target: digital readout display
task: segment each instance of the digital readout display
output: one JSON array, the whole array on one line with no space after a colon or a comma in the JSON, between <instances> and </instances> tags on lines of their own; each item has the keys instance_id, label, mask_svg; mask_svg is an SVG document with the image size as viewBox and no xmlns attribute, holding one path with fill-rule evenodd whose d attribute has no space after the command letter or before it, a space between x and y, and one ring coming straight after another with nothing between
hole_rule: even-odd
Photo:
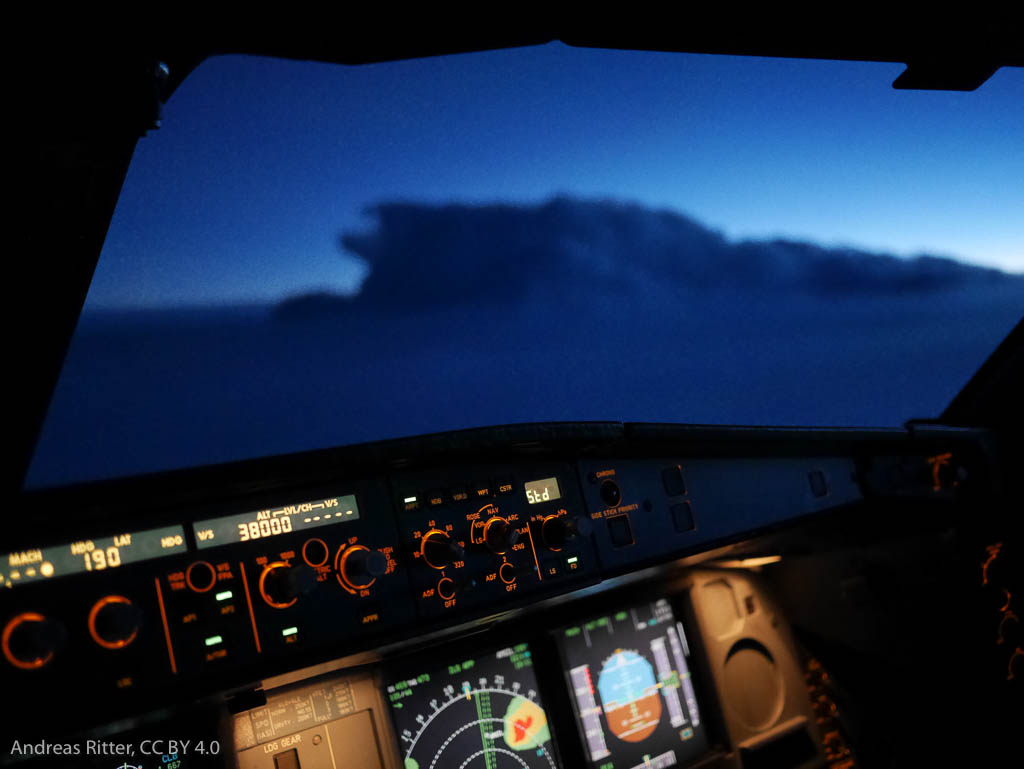
<instances>
[{"instance_id":1,"label":"digital readout display","mask_svg":"<svg viewBox=\"0 0 1024 769\"><path fill-rule=\"evenodd\" d=\"M139 532L127 532L103 538L85 539L54 547L30 549L8 554L0 559L0 587L12 587L22 583L46 580L78 573L111 569L124 565L187 551L183 525L176 525Z\"/></svg>"},{"instance_id":2,"label":"digital readout display","mask_svg":"<svg viewBox=\"0 0 1024 769\"><path fill-rule=\"evenodd\" d=\"M338 497L326 498L200 521L193 524L197 547L201 549L227 544L267 538L288 533L346 521L357 520L360 515L354 494Z\"/></svg>"},{"instance_id":3,"label":"digital readout display","mask_svg":"<svg viewBox=\"0 0 1024 769\"><path fill-rule=\"evenodd\" d=\"M561 495L557 477L548 478L525 483L525 490L528 503L533 504L559 499Z\"/></svg>"}]
</instances>

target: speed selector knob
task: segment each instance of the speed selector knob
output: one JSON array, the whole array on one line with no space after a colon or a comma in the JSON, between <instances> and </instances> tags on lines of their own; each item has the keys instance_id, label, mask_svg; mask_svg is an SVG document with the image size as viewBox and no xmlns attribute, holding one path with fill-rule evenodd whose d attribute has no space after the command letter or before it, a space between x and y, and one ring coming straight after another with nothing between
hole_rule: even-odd
<instances>
[{"instance_id":1,"label":"speed selector knob","mask_svg":"<svg viewBox=\"0 0 1024 769\"><path fill-rule=\"evenodd\" d=\"M513 528L505 518L495 516L489 519L485 525L483 539L489 549L498 554L506 553L515 545L520 535L519 531Z\"/></svg>"},{"instance_id":2,"label":"speed selector knob","mask_svg":"<svg viewBox=\"0 0 1024 769\"><path fill-rule=\"evenodd\" d=\"M131 644L136 638L142 622L142 611L127 598L119 595L109 595L97 601L92 608L88 617L88 627L91 637L101 647L114 650L123 648Z\"/></svg>"},{"instance_id":3,"label":"speed selector knob","mask_svg":"<svg viewBox=\"0 0 1024 769\"><path fill-rule=\"evenodd\" d=\"M24 612L11 619L4 628L0 637L0 643L4 656L11 665L23 670L32 670L41 668L48 664L67 638L66 628L60 623L35 612Z\"/></svg>"},{"instance_id":4,"label":"speed selector knob","mask_svg":"<svg viewBox=\"0 0 1024 769\"><path fill-rule=\"evenodd\" d=\"M376 578L385 574L388 566L387 557L378 550L374 550L362 545L355 545L344 549L340 554L338 562L338 569L343 580L348 586L357 589L364 589L372 586Z\"/></svg>"},{"instance_id":5,"label":"speed selector knob","mask_svg":"<svg viewBox=\"0 0 1024 769\"><path fill-rule=\"evenodd\" d=\"M305 565L292 566L282 561L268 564L264 569L259 579L259 591L265 602L272 607L282 609L287 608L295 604L299 596L310 593L317 586L317 575L315 570Z\"/></svg>"},{"instance_id":6,"label":"speed selector knob","mask_svg":"<svg viewBox=\"0 0 1024 769\"><path fill-rule=\"evenodd\" d=\"M592 525L589 518L581 516L550 515L543 520L541 533L545 545L552 550L559 550L572 540L578 536L587 537L592 531Z\"/></svg>"},{"instance_id":7,"label":"speed selector knob","mask_svg":"<svg viewBox=\"0 0 1024 769\"><path fill-rule=\"evenodd\" d=\"M435 569L443 569L452 564L453 561L461 559L464 554L463 548L455 542L444 532L435 529L430 531L421 539L421 556L428 565Z\"/></svg>"}]
</instances>

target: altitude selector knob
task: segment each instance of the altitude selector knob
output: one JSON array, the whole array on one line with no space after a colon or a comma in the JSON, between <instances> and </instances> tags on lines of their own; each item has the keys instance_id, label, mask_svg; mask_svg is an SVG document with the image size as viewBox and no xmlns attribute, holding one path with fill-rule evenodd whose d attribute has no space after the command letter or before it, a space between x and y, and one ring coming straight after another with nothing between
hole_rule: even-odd
<instances>
[{"instance_id":1,"label":"altitude selector knob","mask_svg":"<svg viewBox=\"0 0 1024 769\"><path fill-rule=\"evenodd\" d=\"M378 550L374 550L362 545L353 545L343 550L339 556L338 568L344 582L351 587L357 589L368 588L375 582L376 578L385 574L388 566L387 557Z\"/></svg>"},{"instance_id":2,"label":"altitude selector knob","mask_svg":"<svg viewBox=\"0 0 1024 769\"><path fill-rule=\"evenodd\" d=\"M544 543L550 550L559 550L572 540L578 536L588 537L592 531L592 525L589 518L581 516L552 515L543 519L541 532Z\"/></svg>"},{"instance_id":3,"label":"altitude selector knob","mask_svg":"<svg viewBox=\"0 0 1024 769\"><path fill-rule=\"evenodd\" d=\"M487 547L496 554L503 554L511 550L518 540L520 535L519 531L513 528L505 518L496 516L489 519L485 525L483 538Z\"/></svg>"},{"instance_id":4,"label":"altitude selector knob","mask_svg":"<svg viewBox=\"0 0 1024 769\"><path fill-rule=\"evenodd\" d=\"M300 595L311 593L317 584L317 575L315 570L305 565L292 566L283 561L268 564L264 569L260 577L259 586L260 593L267 604L274 608L284 609L294 605Z\"/></svg>"},{"instance_id":5,"label":"altitude selector knob","mask_svg":"<svg viewBox=\"0 0 1024 769\"><path fill-rule=\"evenodd\" d=\"M452 564L453 561L463 559L464 549L451 539L447 533L436 529L429 531L421 540L421 556L427 565L435 569L443 569Z\"/></svg>"}]
</instances>

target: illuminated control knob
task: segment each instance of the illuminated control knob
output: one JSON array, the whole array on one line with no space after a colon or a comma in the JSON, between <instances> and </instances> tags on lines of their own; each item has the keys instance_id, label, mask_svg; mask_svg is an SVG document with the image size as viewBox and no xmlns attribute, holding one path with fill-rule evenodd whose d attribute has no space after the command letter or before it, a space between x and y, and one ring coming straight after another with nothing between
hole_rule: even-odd
<instances>
[{"instance_id":1,"label":"illuminated control knob","mask_svg":"<svg viewBox=\"0 0 1024 769\"><path fill-rule=\"evenodd\" d=\"M259 591L264 600L269 606L280 609L287 608L295 604L299 596L312 592L317 585L317 576L315 570L305 565L292 566L285 562L274 562L267 565L260 576L259 585Z\"/></svg>"},{"instance_id":2,"label":"illuminated control knob","mask_svg":"<svg viewBox=\"0 0 1024 769\"><path fill-rule=\"evenodd\" d=\"M93 640L104 649L121 649L132 643L136 638L142 622L142 611L127 598L119 595L109 595L99 600L92 608L88 617L88 629Z\"/></svg>"},{"instance_id":3,"label":"illuminated control knob","mask_svg":"<svg viewBox=\"0 0 1024 769\"><path fill-rule=\"evenodd\" d=\"M438 596L447 601L452 599L455 597L456 589L456 583L452 578L444 577L438 582L437 589Z\"/></svg>"},{"instance_id":4,"label":"illuminated control knob","mask_svg":"<svg viewBox=\"0 0 1024 769\"><path fill-rule=\"evenodd\" d=\"M32 670L41 668L48 664L67 638L66 628L60 623L36 612L24 612L11 619L4 628L0 637L3 654L9 663L22 670Z\"/></svg>"},{"instance_id":5,"label":"illuminated control knob","mask_svg":"<svg viewBox=\"0 0 1024 769\"><path fill-rule=\"evenodd\" d=\"M589 518L581 516L550 515L543 520L541 533L544 543L549 549L557 551L578 536L588 537L592 531L592 525Z\"/></svg>"},{"instance_id":6,"label":"illuminated control knob","mask_svg":"<svg viewBox=\"0 0 1024 769\"><path fill-rule=\"evenodd\" d=\"M444 532L435 529L430 531L421 539L421 556L428 565L435 569L444 569L454 561L462 558L464 554L463 548L456 543Z\"/></svg>"},{"instance_id":7,"label":"illuminated control knob","mask_svg":"<svg viewBox=\"0 0 1024 769\"><path fill-rule=\"evenodd\" d=\"M520 537L520 532L511 526L505 518L495 516L489 519L484 527L484 541L488 548L499 555L510 551Z\"/></svg>"},{"instance_id":8,"label":"illuminated control knob","mask_svg":"<svg viewBox=\"0 0 1024 769\"><path fill-rule=\"evenodd\" d=\"M213 588L217 579L216 571L211 563L204 561L199 561L189 565L186 571L186 583L194 592L203 593L207 592Z\"/></svg>"},{"instance_id":9,"label":"illuminated control knob","mask_svg":"<svg viewBox=\"0 0 1024 769\"><path fill-rule=\"evenodd\" d=\"M374 550L362 545L353 545L341 551L338 561L338 569L342 579L350 587L357 589L364 589L370 587L375 582L376 578L385 574L388 566L387 557L378 550Z\"/></svg>"}]
</instances>

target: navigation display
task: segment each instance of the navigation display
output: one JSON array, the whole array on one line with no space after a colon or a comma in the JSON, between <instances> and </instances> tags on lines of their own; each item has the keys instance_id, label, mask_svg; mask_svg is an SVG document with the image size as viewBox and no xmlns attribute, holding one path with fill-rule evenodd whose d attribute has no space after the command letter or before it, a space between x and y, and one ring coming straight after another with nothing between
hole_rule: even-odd
<instances>
[{"instance_id":1,"label":"navigation display","mask_svg":"<svg viewBox=\"0 0 1024 769\"><path fill-rule=\"evenodd\" d=\"M126 532L103 538L85 539L62 545L44 548L32 548L9 554L0 558L0 587L12 587L21 583L45 580L88 571L103 571L127 564L184 552L187 548L183 526L177 525L138 532Z\"/></svg>"},{"instance_id":2,"label":"navigation display","mask_svg":"<svg viewBox=\"0 0 1024 769\"><path fill-rule=\"evenodd\" d=\"M385 694L400 743L405 769L427 769L443 767L460 767L486 769L555 769L560 766L543 705L539 696L528 644L522 644L451 662L443 667L428 668L407 678L395 680L386 686Z\"/></svg>"},{"instance_id":3,"label":"navigation display","mask_svg":"<svg viewBox=\"0 0 1024 769\"><path fill-rule=\"evenodd\" d=\"M676 620L668 600L639 604L559 631L558 636L568 668L568 676L577 720L591 766L597 769L663 769L686 766L709 748L687 662L689 647L682 624Z\"/></svg>"},{"instance_id":4,"label":"navigation display","mask_svg":"<svg viewBox=\"0 0 1024 769\"><path fill-rule=\"evenodd\" d=\"M340 497L325 498L195 522L193 526L197 548L202 549L230 543L244 542L346 521L358 520L359 512L355 496L348 495Z\"/></svg>"}]
</instances>

